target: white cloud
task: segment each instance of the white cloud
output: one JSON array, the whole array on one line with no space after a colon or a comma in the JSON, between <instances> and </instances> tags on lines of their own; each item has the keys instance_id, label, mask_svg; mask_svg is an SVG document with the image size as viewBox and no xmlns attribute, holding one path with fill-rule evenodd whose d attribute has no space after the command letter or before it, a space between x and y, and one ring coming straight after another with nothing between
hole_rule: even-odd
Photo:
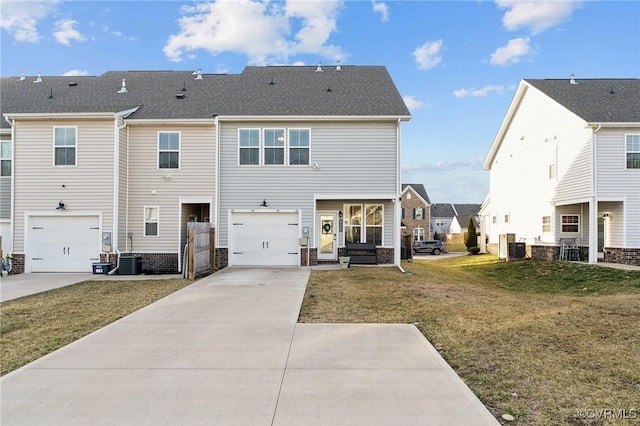
<instances>
[{"instance_id":1,"label":"white cloud","mask_svg":"<svg viewBox=\"0 0 640 426\"><path fill-rule=\"evenodd\" d=\"M506 46L498 48L495 52L491 54L490 62L493 65L507 66L519 63L522 57L533 55L537 53L530 45L530 39L527 37L518 38L509 40Z\"/></svg>"},{"instance_id":2,"label":"white cloud","mask_svg":"<svg viewBox=\"0 0 640 426\"><path fill-rule=\"evenodd\" d=\"M89 75L87 70L83 70L73 69L75 70L70 70L62 74L62 76L85 76Z\"/></svg>"},{"instance_id":3,"label":"white cloud","mask_svg":"<svg viewBox=\"0 0 640 426\"><path fill-rule=\"evenodd\" d=\"M37 28L38 21L48 16L54 9L57 2L53 1L14 1L0 0L0 7L3 11L0 15L0 28L8 32L15 41L22 42L38 42L41 37Z\"/></svg>"},{"instance_id":4,"label":"white cloud","mask_svg":"<svg viewBox=\"0 0 640 426\"><path fill-rule=\"evenodd\" d=\"M127 41L136 41L135 37L130 37L125 35L120 31L111 29L110 27L105 25L104 27L103 25L103 31L107 34L120 38Z\"/></svg>"},{"instance_id":5,"label":"white cloud","mask_svg":"<svg viewBox=\"0 0 640 426\"><path fill-rule=\"evenodd\" d=\"M419 100L413 95L407 95L402 97L405 104L409 110L414 110L422 108L424 106L424 102Z\"/></svg>"},{"instance_id":6,"label":"white cloud","mask_svg":"<svg viewBox=\"0 0 640 426\"><path fill-rule=\"evenodd\" d=\"M170 61L181 61L184 53L199 49L203 49L215 55L227 51L245 54L251 63L261 65L277 61L286 62L290 55L308 53L315 54L335 60L344 60L344 55L339 47L327 44L330 35L337 30L336 23L341 1L315 1L311 2L289 1L284 4L247 0L199 3L192 7L183 7L183 17L178 20L180 30L178 34L171 35L162 50ZM293 35L292 27L299 28Z\"/></svg>"},{"instance_id":7,"label":"white cloud","mask_svg":"<svg viewBox=\"0 0 640 426\"><path fill-rule=\"evenodd\" d=\"M388 5L385 3L381 2L377 2L374 0L372 0L372 5L374 13L376 13L380 14L380 18L382 22L387 22L389 19L389 14Z\"/></svg>"},{"instance_id":8,"label":"white cloud","mask_svg":"<svg viewBox=\"0 0 640 426\"><path fill-rule=\"evenodd\" d=\"M479 89L474 88L468 89L463 88L453 91L454 96L458 98L471 97L485 97L492 93L502 94L505 90L504 86L500 85L488 85L484 87Z\"/></svg>"},{"instance_id":9,"label":"white cloud","mask_svg":"<svg viewBox=\"0 0 640 426\"><path fill-rule=\"evenodd\" d=\"M515 30L523 28L529 28L532 33L536 34L555 26L560 23L567 20L575 9L581 6L581 1L533 1L511 0L495 0L498 7L508 10L503 17L503 25L508 30Z\"/></svg>"},{"instance_id":10,"label":"white cloud","mask_svg":"<svg viewBox=\"0 0 640 426\"><path fill-rule=\"evenodd\" d=\"M436 41L429 41L425 42L422 46L418 47L413 53L419 69L427 70L435 67L441 62L442 58L440 54L443 43L441 39Z\"/></svg>"},{"instance_id":11,"label":"white cloud","mask_svg":"<svg viewBox=\"0 0 640 426\"><path fill-rule=\"evenodd\" d=\"M67 46L71 46L71 41L75 41L79 42L86 41L86 38L78 31L74 28L78 23L77 21L70 19L66 19L55 22L55 29L53 33L56 40L60 43Z\"/></svg>"},{"instance_id":12,"label":"white cloud","mask_svg":"<svg viewBox=\"0 0 640 426\"><path fill-rule=\"evenodd\" d=\"M433 163L418 163L403 165L402 170L403 173L413 173L456 170L463 169L471 169L482 170L482 166L484 161L484 157L473 157L475 158L445 161L440 161Z\"/></svg>"}]
</instances>

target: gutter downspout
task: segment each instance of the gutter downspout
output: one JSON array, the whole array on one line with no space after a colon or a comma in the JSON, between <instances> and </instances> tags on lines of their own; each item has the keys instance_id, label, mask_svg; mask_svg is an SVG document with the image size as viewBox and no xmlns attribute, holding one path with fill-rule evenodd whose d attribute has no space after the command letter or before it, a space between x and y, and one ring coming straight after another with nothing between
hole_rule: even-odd
<instances>
[{"instance_id":1,"label":"gutter downspout","mask_svg":"<svg viewBox=\"0 0 640 426\"><path fill-rule=\"evenodd\" d=\"M597 216L598 206L598 190L596 173L597 173L596 137L598 132L601 128L601 124L599 124L592 133L592 144L591 148L592 164L592 196L589 205L589 247L588 264L597 264L598 236L598 220Z\"/></svg>"},{"instance_id":2,"label":"gutter downspout","mask_svg":"<svg viewBox=\"0 0 640 426\"><path fill-rule=\"evenodd\" d=\"M5 115L5 120L10 124L11 128L11 187L10 210L10 221L11 243L11 253L14 253L15 247L14 228L15 206L15 166L15 119L9 120ZM25 251L25 271L26 269L26 252L23 247L23 251ZM23 239L24 241L24 234Z\"/></svg>"},{"instance_id":3,"label":"gutter downspout","mask_svg":"<svg viewBox=\"0 0 640 426\"><path fill-rule=\"evenodd\" d=\"M117 255L117 263L115 268L107 273L109 275L113 275L119 270L121 253L119 249L119 184L120 170L119 159L120 155L119 136L119 131L128 126L124 120L122 125L118 125L119 116L116 115L114 129L114 185L113 224L112 241L113 247Z\"/></svg>"},{"instance_id":4,"label":"gutter downspout","mask_svg":"<svg viewBox=\"0 0 640 426\"><path fill-rule=\"evenodd\" d=\"M213 269L215 272L215 258L216 260L215 252L215 248L219 247L219 239L218 212L220 205L220 126L218 116L215 116L214 120L216 139L216 156L214 164L216 168L215 175L215 187L214 204L212 213L214 230L214 262Z\"/></svg>"},{"instance_id":5,"label":"gutter downspout","mask_svg":"<svg viewBox=\"0 0 640 426\"><path fill-rule=\"evenodd\" d=\"M393 200L394 208L394 263L404 274L404 270L401 266L401 247L402 243L401 232L401 222L400 218L401 212L401 163L400 159L401 155L401 119L397 118L396 145L396 184L395 199Z\"/></svg>"}]
</instances>

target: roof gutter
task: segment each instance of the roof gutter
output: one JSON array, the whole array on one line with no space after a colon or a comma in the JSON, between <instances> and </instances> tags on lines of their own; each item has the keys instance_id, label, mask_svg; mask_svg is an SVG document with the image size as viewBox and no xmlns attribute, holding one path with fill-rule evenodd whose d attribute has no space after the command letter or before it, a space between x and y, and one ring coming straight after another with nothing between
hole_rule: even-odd
<instances>
[{"instance_id":1,"label":"roof gutter","mask_svg":"<svg viewBox=\"0 0 640 426\"><path fill-rule=\"evenodd\" d=\"M616 128L640 128L640 122L587 122L587 127L595 128L598 130L603 127Z\"/></svg>"},{"instance_id":2,"label":"roof gutter","mask_svg":"<svg viewBox=\"0 0 640 426\"><path fill-rule=\"evenodd\" d=\"M412 117L409 115L391 115L355 115L351 116L337 115L311 115L307 116L291 115L267 115L245 116L221 115L216 117L220 121L260 121L264 120L297 121L340 121L344 122L353 121L378 121L382 120L397 121L409 121Z\"/></svg>"},{"instance_id":3,"label":"roof gutter","mask_svg":"<svg viewBox=\"0 0 640 426\"><path fill-rule=\"evenodd\" d=\"M4 114L5 119L9 118L17 120L36 120L45 118L50 120L53 119L72 118L77 119L113 119L115 112L80 112L58 113L51 113L43 112L41 113L10 113Z\"/></svg>"},{"instance_id":4,"label":"roof gutter","mask_svg":"<svg viewBox=\"0 0 640 426\"><path fill-rule=\"evenodd\" d=\"M215 125L215 118L200 118L198 119L127 119L128 125L153 125L153 126L170 124L171 125Z\"/></svg>"}]
</instances>

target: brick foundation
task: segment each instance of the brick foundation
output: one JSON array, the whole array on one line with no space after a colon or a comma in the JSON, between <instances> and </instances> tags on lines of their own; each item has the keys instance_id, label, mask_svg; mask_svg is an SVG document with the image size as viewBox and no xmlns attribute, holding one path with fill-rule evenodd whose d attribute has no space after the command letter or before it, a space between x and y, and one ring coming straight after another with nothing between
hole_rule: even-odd
<instances>
[{"instance_id":1,"label":"brick foundation","mask_svg":"<svg viewBox=\"0 0 640 426\"><path fill-rule=\"evenodd\" d=\"M319 264L317 263L322 263L317 260L317 249L315 248L301 248L300 255L300 265L305 266L307 265L307 251L309 251L309 266L313 266ZM333 261L330 263L334 263Z\"/></svg>"},{"instance_id":2,"label":"brick foundation","mask_svg":"<svg viewBox=\"0 0 640 426\"><path fill-rule=\"evenodd\" d=\"M228 249L226 248L216 248L215 251L215 271L225 268L229 266L228 255Z\"/></svg>"},{"instance_id":3,"label":"brick foundation","mask_svg":"<svg viewBox=\"0 0 640 426\"><path fill-rule=\"evenodd\" d=\"M640 266L640 248L616 248L604 247L604 261L606 262Z\"/></svg>"},{"instance_id":4,"label":"brick foundation","mask_svg":"<svg viewBox=\"0 0 640 426\"><path fill-rule=\"evenodd\" d=\"M376 252L377 262L379 264L393 264L394 262L394 249L390 248L377 248Z\"/></svg>"},{"instance_id":5,"label":"brick foundation","mask_svg":"<svg viewBox=\"0 0 640 426\"><path fill-rule=\"evenodd\" d=\"M8 274L12 275L17 274L21 274L25 272L25 255L23 254L13 254L12 265L12 269L10 273Z\"/></svg>"}]
</instances>

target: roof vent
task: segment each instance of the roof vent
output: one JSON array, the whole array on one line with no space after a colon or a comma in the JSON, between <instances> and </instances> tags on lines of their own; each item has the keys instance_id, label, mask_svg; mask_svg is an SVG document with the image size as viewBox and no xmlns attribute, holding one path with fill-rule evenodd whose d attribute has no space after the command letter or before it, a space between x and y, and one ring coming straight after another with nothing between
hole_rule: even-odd
<instances>
[{"instance_id":1,"label":"roof vent","mask_svg":"<svg viewBox=\"0 0 640 426\"><path fill-rule=\"evenodd\" d=\"M609 93L611 94L615 94L615 92L613 88L614 87L611 87Z\"/></svg>"},{"instance_id":2,"label":"roof vent","mask_svg":"<svg viewBox=\"0 0 640 426\"><path fill-rule=\"evenodd\" d=\"M332 90L329 86L326 91L327 92L332 92Z\"/></svg>"},{"instance_id":3,"label":"roof vent","mask_svg":"<svg viewBox=\"0 0 640 426\"><path fill-rule=\"evenodd\" d=\"M275 82L273 78L271 78L271 82L270 80L269 85L275 85Z\"/></svg>"},{"instance_id":4,"label":"roof vent","mask_svg":"<svg viewBox=\"0 0 640 426\"><path fill-rule=\"evenodd\" d=\"M34 83L41 83L42 81L41 74L39 71L36 78L37 79L32 82Z\"/></svg>"},{"instance_id":5,"label":"roof vent","mask_svg":"<svg viewBox=\"0 0 640 426\"><path fill-rule=\"evenodd\" d=\"M183 86L181 90L182 92L186 92L187 91L186 86L186 81L183 81Z\"/></svg>"},{"instance_id":6,"label":"roof vent","mask_svg":"<svg viewBox=\"0 0 640 426\"><path fill-rule=\"evenodd\" d=\"M22 72L21 73L21 74L18 80L19 81L24 81L26 78L24 71Z\"/></svg>"},{"instance_id":7,"label":"roof vent","mask_svg":"<svg viewBox=\"0 0 640 426\"><path fill-rule=\"evenodd\" d=\"M118 94L128 93L128 91L126 87L126 79L123 78L122 81L120 90L118 90Z\"/></svg>"},{"instance_id":8,"label":"roof vent","mask_svg":"<svg viewBox=\"0 0 640 426\"><path fill-rule=\"evenodd\" d=\"M571 84L575 85L579 83L575 80L575 75L572 73L570 77L570 84Z\"/></svg>"},{"instance_id":9,"label":"roof vent","mask_svg":"<svg viewBox=\"0 0 640 426\"><path fill-rule=\"evenodd\" d=\"M317 69L316 67L315 72L323 72L323 70L321 66L321 62L318 62Z\"/></svg>"},{"instance_id":10,"label":"roof vent","mask_svg":"<svg viewBox=\"0 0 640 426\"><path fill-rule=\"evenodd\" d=\"M50 90L50 94L48 98L51 99L53 98L53 91L51 87Z\"/></svg>"},{"instance_id":11,"label":"roof vent","mask_svg":"<svg viewBox=\"0 0 640 426\"><path fill-rule=\"evenodd\" d=\"M202 80L203 78L201 68L199 68L191 75L196 75L195 80Z\"/></svg>"},{"instance_id":12,"label":"roof vent","mask_svg":"<svg viewBox=\"0 0 640 426\"><path fill-rule=\"evenodd\" d=\"M179 99L183 99L185 98L185 94L183 93L178 93L177 95L176 93L176 98Z\"/></svg>"},{"instance_id":13,"label":"roof vent","mask_svg":"<svg viewBox=\"0 0 640 426\"><path fill-rule=\"evenodd\" d=\"M68 86L73 87L74 87L78 86L78 83L74 81L72 81L68 83Z\"/></svg>"},{"instance_id":14,"label":"roof vent","mask_svg":"<svg viewBox=\"0 0 640 426\"><path fill-rule=\"evenodd\" d=\"M336 71L340 71L342 70L341 66L341 62L339 61L338 61L335 69Z\"/></svg>"}]
</instances>

